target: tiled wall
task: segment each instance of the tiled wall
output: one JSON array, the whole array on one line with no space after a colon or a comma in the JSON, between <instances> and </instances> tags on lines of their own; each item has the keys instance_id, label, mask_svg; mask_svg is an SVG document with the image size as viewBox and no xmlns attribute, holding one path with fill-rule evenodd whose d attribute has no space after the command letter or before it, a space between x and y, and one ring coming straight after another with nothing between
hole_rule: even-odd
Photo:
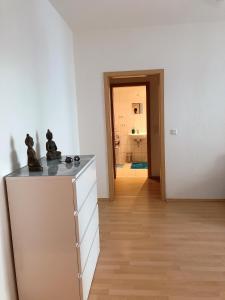
<instances>
[{"instance_id":1,"label":"tiled wall","mask_svg":"<svg viewBox=\"0 0 225 300\"><path fill-rule=\"evenodd\" d=\"M126 162L126 154L131 151L133 156L133 161L147 161L147 139L142 140L139 146L137 144L129 135L133 128L141 133L146 133L147 129L146 110L146 86L137 86L135 87L119 87L113 89L114 111L115 136L119 138L120 144L115 150L116 154L116 164L122 164ZM142 114L134 114L132 107L132 103L142 103Z\"/></svg>"}]
</instances>

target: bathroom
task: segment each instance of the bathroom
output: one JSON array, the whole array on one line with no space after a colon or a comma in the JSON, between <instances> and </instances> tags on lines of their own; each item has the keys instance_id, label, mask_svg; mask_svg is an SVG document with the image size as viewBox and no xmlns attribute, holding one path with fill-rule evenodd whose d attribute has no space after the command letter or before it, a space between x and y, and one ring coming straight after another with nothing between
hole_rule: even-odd
<instances>
[{"instance_id":1,"label":"bathroom","mask_svg":"<svg viewBox=\"0 0 225 300\"><path fill-rule=\"evenodd\" d=\"M113 99L114 121L114 147L115 153L116 177L148 177L148 166L147 129L146 86L142 85L137 85L133 86L113 87Z\"/></svg>"}]
</instances>

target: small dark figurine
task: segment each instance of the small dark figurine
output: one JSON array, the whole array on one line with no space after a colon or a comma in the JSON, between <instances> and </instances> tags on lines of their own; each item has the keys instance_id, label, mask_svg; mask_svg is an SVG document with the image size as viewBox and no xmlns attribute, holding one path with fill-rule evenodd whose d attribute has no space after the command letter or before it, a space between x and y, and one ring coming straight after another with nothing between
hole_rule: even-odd
<instances>
[{"instance_id":1,"label":"small dark figurine","mask_svg":"<svg viewBox=\"0 0 225 300\"><path fill-rule=\"evenodd\" d=\"M47 155L47 160L51 160L60 159L61 157L61 152L59 151L57 151L57 147L55 143L52 139L53 139L53 135L51 131L50 132L49 128L46 134L46 137L48 140L46 144L46 148L47 152L46 157Z\"/></svg>"},{"instance_id":2,"label":"small dark figurine","mask_svg":"<svg viewBox=\"0 0 225 300\"><path fill-rule=\"evenodd\" d=\"M25 140L25 144L27 145L28 149L27 148L28 163L29 171L33 172L38 171L42 171L43 169L40 163L37 158L35 150L33 149L34 143L33 139L28 133Z\"/></svg>"},{"instance_id":3,"label":"small dark figurine","mask_svg":"<svg viewBox=\"0 0 225 300\"><path fill-rule=\"evenodd\" d=\"M71 164L73 160L72 157L67 156L65 160L65 162L69 164L70 162Z\"/></svg>"}]
</instances>

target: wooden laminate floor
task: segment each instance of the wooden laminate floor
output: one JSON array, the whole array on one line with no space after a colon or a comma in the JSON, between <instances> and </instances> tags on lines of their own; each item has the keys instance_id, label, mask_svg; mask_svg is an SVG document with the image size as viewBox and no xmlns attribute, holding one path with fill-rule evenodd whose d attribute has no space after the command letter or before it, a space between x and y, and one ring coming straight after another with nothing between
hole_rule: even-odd
<instances>
[{"instance_id":1,"label":"wooden laminate floor","mask_svg":"<svg viewBox=\"0 0 225 300\"><path fill-rule=\"evenodd\" d=\"M101 251L89 299L94 300L196 300L220 300L225 299L225 202L177 202L165 203L160 200L159 183L143 179L127 178L120 178L116 183L116 201L103 201L99 203L100 211Z\"/></svg>"}]
</instances>

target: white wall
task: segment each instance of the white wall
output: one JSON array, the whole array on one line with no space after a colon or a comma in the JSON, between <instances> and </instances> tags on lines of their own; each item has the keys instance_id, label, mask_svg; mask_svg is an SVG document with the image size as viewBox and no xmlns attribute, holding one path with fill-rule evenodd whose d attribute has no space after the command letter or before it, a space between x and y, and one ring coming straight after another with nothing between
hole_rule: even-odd
<instances>
[{"instance_id":1,"label":"white wall","mask_svg":"<svg viewBox=\"0 0 225 300\"><path fill-rule=\"evenodd\" d=\"M73 37L71 32L60 16L46 0L0 0L0 104L1 108L0 113L0 190L0 300L16 300L10 252L10 247L6 203L3 186L3 176L15 169L26 164L26 148L24 144L25 135L28 131L34 138L38 137L40 145L37 145L38 154L45 155L45 132L49 128L53 131L56 142L60 150L64 153L72 153L79 152L79 148L75 109L76 109L75 86L73 51Z\"/></svg>"},{"instance_id":2,"label":"white wall","mask_svg":"<svg viewBox=\"0 0 225 300\"><path fill-rule=\"evenodd\" d=\"M99 183L99 197L108 197L108 187L105 122L102 73L106 71L117 71L161 68L165 69L165 131L166 153L166 190L168 198L225 198L225 86L224 82L225 74L225 23L208 23L204 24L184 25L108 31L98 31L82 32L76 36L76 55L79 119L81 151L85 153L96 153ZM172 128L176 128L180 131L178 136L171 136L168 131Z\"/></svg>"}]
</instances>

